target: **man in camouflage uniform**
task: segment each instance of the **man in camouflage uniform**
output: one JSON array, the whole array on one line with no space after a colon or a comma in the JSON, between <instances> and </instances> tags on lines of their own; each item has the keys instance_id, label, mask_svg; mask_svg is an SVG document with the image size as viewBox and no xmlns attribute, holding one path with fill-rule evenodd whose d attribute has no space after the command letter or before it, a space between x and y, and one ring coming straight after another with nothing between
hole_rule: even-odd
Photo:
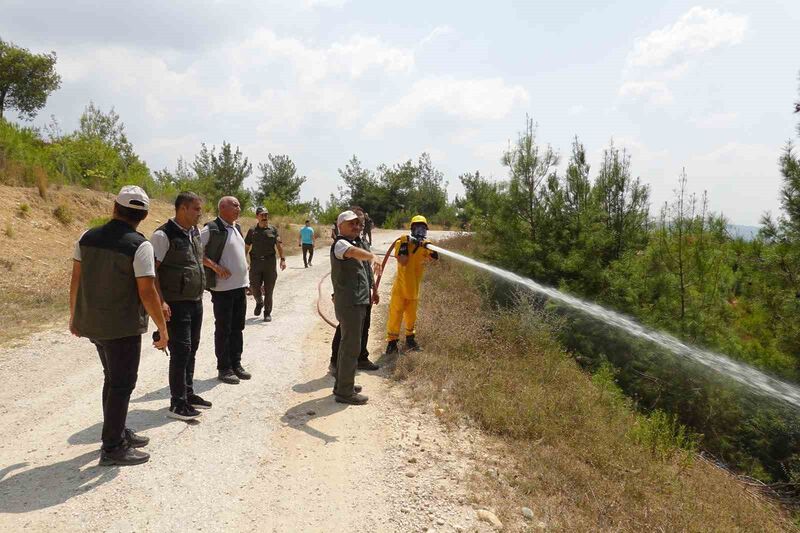
<instances>
[{"instance_id":1,"label":"man in camouflage uniform","mask_svg":"<svg viewBox=\"0 0 800 533\"><path fill-rule=\"evenodd\" d=\"M280 258L280 269L285 270L286 266L282 243L277 228L269 223L269 213L265 207L256 208L257 225L249 229L245 238L246 250L250 258L250 269L249 274L250 288L256 302L254 315L259 316L263 310L265 322L270 322L273 303L273 292L277 277L276 252Z\"/></svg>"}]
</instances>

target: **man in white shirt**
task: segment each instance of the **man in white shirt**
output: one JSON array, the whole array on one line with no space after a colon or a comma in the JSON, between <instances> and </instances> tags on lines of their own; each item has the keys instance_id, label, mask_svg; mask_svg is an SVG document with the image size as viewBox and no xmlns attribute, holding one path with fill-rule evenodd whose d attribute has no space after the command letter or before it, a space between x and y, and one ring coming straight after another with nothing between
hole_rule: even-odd
<instances>
[{"instance_id":1,"label":"man in white shirt","mask_svg":"<svg viewBox=\"0 0 800 533\"><path fill-rule=\"evenodd\" d=\"M246 310L246 288L249 284L244 239L237 221L241 210L240 203L235 197L228 196L221 198L218 204L219 218L206 224L200 233L205 256L202 263L206 266L206 284L211 291L215 322L215 352L217 359L218 379L224 383L237 384L242 380L250 379L251 375L241 366Z\"/></svg>"}]
</instances>

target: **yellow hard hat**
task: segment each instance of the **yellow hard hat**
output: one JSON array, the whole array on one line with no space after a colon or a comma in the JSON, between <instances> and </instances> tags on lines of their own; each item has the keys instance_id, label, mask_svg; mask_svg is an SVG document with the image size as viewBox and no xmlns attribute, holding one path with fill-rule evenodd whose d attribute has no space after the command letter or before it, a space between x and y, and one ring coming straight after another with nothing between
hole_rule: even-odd
<instances>
[{"instance_id":1,"label":"yellow hard hat","mask_svg":"<svg viewBox=\"0 0 800 533\"><path fill-rule=\"evenodd\" d=\"M422 223L426 225L427 228L428 224L427 221L425 217L421 215L416 215L411 219L411 223L412 225L416 223Z\"/></svg>"}]
</instances>

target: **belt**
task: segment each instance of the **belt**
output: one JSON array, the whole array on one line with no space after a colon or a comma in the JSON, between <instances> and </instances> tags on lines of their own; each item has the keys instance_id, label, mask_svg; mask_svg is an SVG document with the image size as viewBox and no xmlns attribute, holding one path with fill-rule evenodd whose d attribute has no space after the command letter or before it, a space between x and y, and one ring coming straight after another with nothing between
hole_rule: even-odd
<instances>
[{"instance_id":1,"label":"belt","mask_svg":"<svg viewBox=\"0 0 800 533\"><path fill-rule=\"evenodd\" d=\"M276 255L268 255L266 256L251 256L251 260L258 260L275 259L276 257Z\"/></svg>"}]
</instances>

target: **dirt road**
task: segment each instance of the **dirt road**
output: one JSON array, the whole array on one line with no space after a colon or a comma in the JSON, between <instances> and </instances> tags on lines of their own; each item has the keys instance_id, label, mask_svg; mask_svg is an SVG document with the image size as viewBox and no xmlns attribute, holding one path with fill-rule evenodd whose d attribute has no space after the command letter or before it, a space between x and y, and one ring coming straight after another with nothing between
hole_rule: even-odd
<instances>
[{"instance_id":1,"label":"dirt road","mask_svg":"<svg viewBox=\"0 0 800 533\"><path fill-rule=\"evenodd\" d=\"M357 376L371 402L360 408L334 403L327 368L332 330L316 313L317 283L329 269L327 250L318 250L314 267L304 270L300 256L289 257L287 270L279 275L271 324L252 316L252 299L245 334L243 363L254 378L234 387L216 381L211 303L206 297L203 336L197 359L195 389L214 404L195 425L168 419L167 357L149 346L144 349L137 387L133 396L127 425L150 437L150 463L124 468L97 466L101 422L100 403L102 371L95 351L87 340L70 337L65 326L32 337L19 346L0 352L0 531L329 531L355 527L365 531L483 530L468 502L466 482L473 464L469 449L472 438L444 433L428 410L411 408L400 387L392 386L382 372ZM383 330L375 326L370 347L377 356L383 345ZM376 233L376 250L385 249L394 236L393 232ZM388 305L387 281L380 313Z\"/></svg>"}]
</instances>

